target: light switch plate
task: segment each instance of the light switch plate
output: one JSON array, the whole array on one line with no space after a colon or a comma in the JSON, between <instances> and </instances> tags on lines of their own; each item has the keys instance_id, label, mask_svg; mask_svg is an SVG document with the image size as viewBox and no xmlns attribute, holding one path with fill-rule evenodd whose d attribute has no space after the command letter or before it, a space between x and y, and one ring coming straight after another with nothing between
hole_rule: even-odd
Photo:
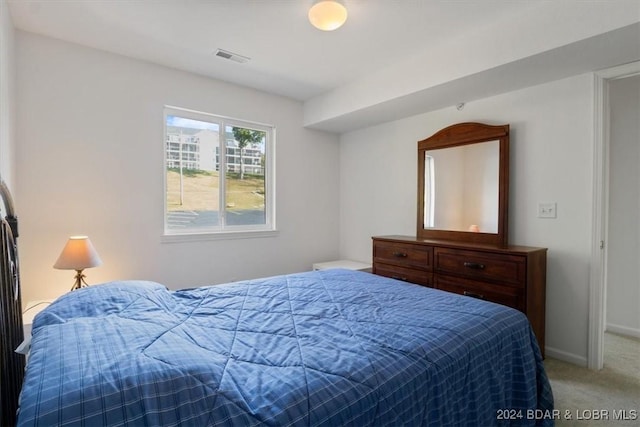
<instances>
[{"instance_id":1,"label":"light switch plate","mask_svg":"<svg viewBox=\"0 0 640 427\"><path fill-rule=\"evenodd\" d=\"M557 218L557 206L556 202L538 202L537 217L539 218Z\"/></svg>"}]
</instances>

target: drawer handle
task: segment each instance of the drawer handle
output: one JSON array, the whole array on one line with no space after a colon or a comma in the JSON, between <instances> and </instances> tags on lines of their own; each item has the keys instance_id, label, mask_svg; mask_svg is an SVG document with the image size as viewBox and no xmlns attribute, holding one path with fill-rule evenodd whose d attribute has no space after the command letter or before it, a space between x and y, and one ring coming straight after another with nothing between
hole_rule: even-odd
<instances>
[{"instance_id":1,"label":"drawer handle","mask_svg":"<svg viewBox=\"0 0 640 427\"><path fill-rule=\"evenodd\" d=\"M393 256L400 258L406 258L408 256L407 253L399 252L393 252Z\"/></svg>"},{"instance_id":2,"label":"drawer handle","mask_svg":"<svg viewBox=\"0 0 640 427\"><path fill-rule=\"evenodd\" d=\"M407 281L409 280L405 277L401 276L393 276L390 278L402 281Z\"/></svg>"},{"instance_id":3,"label":"drawer handle","mask_svg":"<svg viewBox=\"0 0 640 427\"><path fill-rule=\"evenodd\" d=\"M465 291L463 292L464 296L467 296L475 298L484 300L484 295L468 291Z\"/></svg>"},{"instance_id":4,"label":"drawer handle","mask_svg":"<svg viewBox=\"0 0 640 427\"><path fill-rule=\"evenodd\" d=\"M485 269L485 265L480 263L470 262L464 262L464 264L463 265L468 268L481 270L484 269Z\"/></svg>"}]
</instances>

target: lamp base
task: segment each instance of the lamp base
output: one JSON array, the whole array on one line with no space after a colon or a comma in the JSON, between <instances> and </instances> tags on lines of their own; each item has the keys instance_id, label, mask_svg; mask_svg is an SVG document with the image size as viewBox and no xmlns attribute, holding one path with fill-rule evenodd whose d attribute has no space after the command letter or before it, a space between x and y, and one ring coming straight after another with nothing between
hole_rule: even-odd
<instances>
[{"instance_id":1,"label":"lamp base","mask_svg":"<svg viewBox=\"0 0 640 427\"><path fill-rule=\"evenodd\" d=\"M79 289L83 287L87 287L90 286L86 283L85 278L86 276L83 274L83 270L76 270L75 282L71 289L71 291Z\"/></svg>"}]
</instances>

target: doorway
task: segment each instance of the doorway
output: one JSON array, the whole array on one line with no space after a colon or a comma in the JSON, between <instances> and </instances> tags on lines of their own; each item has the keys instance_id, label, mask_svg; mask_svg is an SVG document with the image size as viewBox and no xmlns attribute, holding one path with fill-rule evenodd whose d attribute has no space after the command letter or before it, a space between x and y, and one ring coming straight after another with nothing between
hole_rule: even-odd
<instances>
[{"instance_id":1,"label":"doorway","mask_svg":"<svg viewBox=\"0 0 640 427\"><path fill-rule=\"evenodd\" d=\"M637 169L639 148L637 131L638 115L637 84L640 84L640 61L596 73L594 79L595 108L594 181L594 221L591 268L588 367L597 370L602 369L604 362L605 329L631 334L640 331L640 320L637 305L640 301L640 271L637 264L640 235L637 219L640 207ZM624 110L635 108L635 112ZM634 197L628 197L633 191Z\"/></svg>"}]
</instances>

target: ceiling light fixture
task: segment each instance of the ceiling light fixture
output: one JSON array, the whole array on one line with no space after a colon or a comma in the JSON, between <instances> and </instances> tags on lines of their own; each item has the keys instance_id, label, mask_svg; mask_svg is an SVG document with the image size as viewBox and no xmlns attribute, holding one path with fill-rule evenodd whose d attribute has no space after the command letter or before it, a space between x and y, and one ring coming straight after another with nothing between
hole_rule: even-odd
<instances>
[{"instance_id":1,"label":"ceiling light fixture","mask_svg":"<svg viewBox=\"0 0 640 427\"><path fill-rule=\"evenodd\" d=\"M343 25L347 18L347 10L340 0L316 0L308 13L309 20L314 27L324 31L332 31L337 29Z\"/></svg>"}]
</instances>

